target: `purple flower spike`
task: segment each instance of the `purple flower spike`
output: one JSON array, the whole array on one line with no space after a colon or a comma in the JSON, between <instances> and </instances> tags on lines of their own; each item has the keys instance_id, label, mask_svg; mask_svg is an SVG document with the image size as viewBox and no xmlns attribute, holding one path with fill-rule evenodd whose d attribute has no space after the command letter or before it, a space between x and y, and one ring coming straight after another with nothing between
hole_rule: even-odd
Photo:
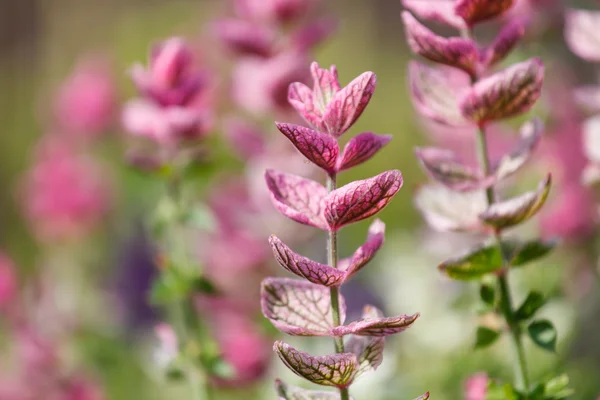
<instances>
[{"instance_id":1,"label":"purple flower spike","mask_svg":"<svg viewBox=\"0 0 600 400\"><path fill-rule=\"evenodd\" d=\"M265 174L266 183L271 193L271 198L275 207L283 214L289 218L303 224L319 228L325 230L329 230L329 226L323 214L327 192L326 188L314 181L290 174L278 172L273 170L267 170Z\"/></svg>"},{"instance_id":2,"label":"purple flower spike","mask_svg":"<svg viewBox=\"0 0 600 400\"><path fill-rule=\"evenodd\" d=\"M402 3L404 7L411 11L420 18L449 25L460 30L466 27L464 20L455 13L454 6L454 2L451 0L403 0Z\"/></svg>"},{"instance_id":3,"label":"purple flower spike","mask_svg":"<svg viewBox=\"0 0 600 400\"><path fill-rule=\"evenodd\" d=\"M294 252L277 237L272 235L269 240L275 258L283 268L313 283L329 287L338 287L346 280L346 273L339 269L313 261Z\"/></svg>"},{"instance_id":4,"label":"purple flower spike","mask_svg":"<svg viewBox=\"0 0 600 400\"><path fill-rule=\"evenodd\" d=\"M333 136L338 137L348 130L362 113L369 101L375 89L376 77L372 72L366 72L355 79L342 89L338 81L337 71L333 65L329 70L320 68L316 62L311 65L311 72L313 76L314 86L312 90L302 83L297 82L290 85L288 95L289 102L300 114L310 124L320 131L327 132Z\"/></svg>"},{"instance_id":5,"label":"purple flower spike","mask_svg":"<svg viewBox=\"0 0 600 400\"><path fill-rule=\"evenodd\" d=\"M357 377L366 373L375 371L381 364L383 360L383 355L385 340L383 337L369 337L351 336L345 344L345 349L358 357L359 369L357 373Z\"/></svg>"},{"instance_id":6,"label":"purple flower spike","mask_svg":"<svg viewBox=\"0 0 600 400\"><path fill-rule=\"evenodd\" d=\"M551 185L551 175L548 175L546 179L540 183L536 191L526 193L518 197L508 200L496 203L491 206L484 212L480 214L481 220L488 225L499 231L505 229L515 226L529 219L539 211L548 197Z\"/></svg>"},{"instance_id":7,"label":"purple flower spike","mask_svg":"<svg viewBox=\"0 0 600 400\"><path fill-rule=\"evenodd\" d=\"M335 326L332 315L329 288L294 279L280 278L268 278L262 281L261 294L261 308L264 315L276 328L285 333L296 336L329 336L331 331ZM340 315L341 323L344 323L346 310L344 298L340 295Z\"/></svg>"},{"instance_id":8,"label":"purple flower spike","mask_svg":"<svg viewBox=\"0 0 600 400\"><path fill-rule=\"evenodd\" d=\"M338 267L341 270L345 271L346 275L344 281L348 280L369 263L384 243L385 235L385 224L377 218L371 225L369 229L367 238L364 244L357 249L351 257L340 260Z\"/></svg>"},{"instance_id":9,"label":"purple flower spike","mask_svg":"<svg viewBox=\"0 0 600 400\"><path fill-rule=\"evenodd\" d=\"M456 154L449 150L430 147L426 148L416 148L415 151L416 156L426 173L434 180L453 190L460 191L467 191L487 188L496 180L492 179L485 179L479 170L467 166L458 161Z\"/></svg>"},{"instance_id":10,"label":"purple flower spike","mask_svg":"<svg viewBox=\"0 0 600 400\"><path fill-rule=\"evenodd\" d=\"M338 159L336 168L337 172L351 168L367 161L377 153L377 152L391 141L392 137L391 135L378 135L371 132L364 132L352 138L346 145L342 154Z\"/></svg>"},{"instance_id":11,"label":"purple flower spike","mask_svg":"<svg viewBox=\"0 0 600 400\"><path fill-rule=\"evenodd\" d=\"M468 75L456 70L449 68L433 68L417 62L411 62L409 65L409 80L413 102L420 113L436 122L454 127L461 126L465 126L469 123L463 116L456 99L467 92L469 83Z\"/></svg>"},{"instance_id":12,"label":"purple flower spike","mask_svg":"<svg viewBox=\"0 0 600 400\"><path fill-rule=\"evenodd\" d=\"M296 350L287 344L277 340L274 345L274 350L286 366L296 374L318 385L346 388L352 383L358 371L359 366L357 356L351 353L342 353L325 356L312 356L307 353Z\"/></svg>"},{"instance_id":13,"label":"purple flower spike","mask_svg":"<svg viewBox=\"0 0 600 400\"><path fill-rule=\"evenodd\" d=\"M484 50L482 55L483 63L486 67L490 67L503 60L520 41L524 37L526 25L524 21L516 19L507 24L502 30L491 45Z\"/></svg>"},{"instance_id":14,"label":"purple flower spike","mask_svg":"<svg viewBox=\"0 0 600 400\"><path fill-rule=\"evenodd\" d=\"M278 379L275 380L275 388L280 400L340 400L340 394L336 392L316 391L311 391L301 388L285 384L285 383ZM353 400L352 396L349 400Z\"/></svg>"},{"instance_id":15,"label":"purple flower spike","mask_svg":"<svg viewBox=\"0 0 600 400\"><path fill-rule=\"evenodd\" d=\"M518 64L484 79L475 84L467 95L462 100L460 106L465 117L481 125L489 121L511 117L529 110L535 103L540 96L544 75L544 65L537 57L528 61Z\"/></svg>"},{"instance_id":16,"label":"purple flower spike","mask_svg":"<svg viewBox=\"0 0 600 400\"><path fill-rule=\"evenodd\" d=\"M514 0L457 0L455 4L455 10L456 14L463 18L466 23L470 26L472 26L476 24L499 16L510 9L514 5Z\"/></svg>"},{"instance_id":17,"label":"purple flower spike","mask_svg":"<svg viewBox=\"0 0 600 400\"><path fill-rule=\"evenodd\" d=\"M283 133L306 158L330 174L335 173L339 152L339 147L336 139L327 134L318 132L302 126L286 123L276 123L277 128Z\"/></svg>"},{"instance_id":18,"label":"purple flower spike","mask_svg":"<svg viewBox=\"0 0 600 400\"><path fill-rule=\"evenodd\" d=\"M332 231L338 230L345 225L363 220L375 214L385 208L402 186L403 181L400 171L396 170L391 170L365 180L357 181L351 183L331 192L325 199L325 205L324 214L329 226Z\"/></svg>"},{"instance_id":19,"label":"purple flower spike","mask_svg":"<svg viewBox=\"0 0 600 400\"><path fill-rule=\"evenodd\" d=\"M410 12L404 11L402 14L408 43L413 52L432 61L461 69L475 77L479 59L479 52L473 40L455 37L451 38L445 38L437 35L416 20Z\"/></svg>"},{"instance_id":20,"label":"purple flower spike","mask_svg":"<svg viewBox=\"0 0 600 400\"><path fill-rule=\"evenodd\" d=\"M600 12L596 11L578 10L568 10L566 17L565 37L571 51L583 59L594 62L600 62L600 39L598 35L598 27L600 23Z\"/></svg>"},{"instance_id":21,"label":"purple flower spike","mask_svg":"<svg viewBox=\"0 0 600 400\"><path fill-rule=\"evenodd\" d=\"M372 306L366 306L363 312L363 318L352 322L345 326L340 326L333 329L331 333L335 336L342 336L352 334L357 336L384 337L402 332L412 325L421 315L417 313L412 315L403 315L395 317L384 317L380 310Z\"/></svg>"}]
</instances>

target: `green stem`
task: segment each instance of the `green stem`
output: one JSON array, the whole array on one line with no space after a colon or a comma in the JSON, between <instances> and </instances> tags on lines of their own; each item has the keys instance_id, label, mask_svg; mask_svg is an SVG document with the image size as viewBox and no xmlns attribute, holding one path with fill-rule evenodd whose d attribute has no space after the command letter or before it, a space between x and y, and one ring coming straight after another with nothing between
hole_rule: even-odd
<instances>
[{"instance_id":1,"label":"green stem","mask_svg":"<svg viewBox=\"0 0 600 400\"><path fill-rule=\"evenodd\" d=\"M508 274L510 266L504 247L501 234L500 232L496 232L495 237L502 259L502 270L498 278L498 284L500 295L500 310L509 328L514 350L516 357L516 362L513 366L517 388L527 392L529 389L529 384L526 359L522 338L522 332L519 324L514 317L514 312L513 303L508 280ZM478 148L478 155L483 174L488 177L491 170L486 136L484 127L480 127L477 134ZM496 201L493 187L489 187L486 191L488 206L492 205ZM525 393L525 399L527 399L527 393Z\"/></svg>"},{"instance_id":2,"label":"green stem","mask_svg":"<svg viewBox=\"0 0 600 400\"><path fill-rule=\"evenodd\" d=\"M329 231L327 243L328 264L334 268L337 268L338 257L337 252L337 231ZM332 310L333 322L335 326L341 325L339 298L339 289L333 286L330 290L331 306ZM334 342L336 353L345 353L343 337L334 337ZM327 181L327 187L329 192L335 190L337 186L336 175L328 176ZM349 400L349 392L347 388L340 388L340 400Z\"/></svg>"}]
</instances>

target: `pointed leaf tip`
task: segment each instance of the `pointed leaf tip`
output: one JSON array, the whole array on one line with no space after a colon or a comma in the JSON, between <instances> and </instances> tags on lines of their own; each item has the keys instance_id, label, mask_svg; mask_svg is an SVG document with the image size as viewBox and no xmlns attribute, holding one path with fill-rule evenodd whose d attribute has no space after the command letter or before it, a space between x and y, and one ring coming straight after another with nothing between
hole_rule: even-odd
<instances>
[{"instance_id":1,"label":"pointed leaf tip","mask_svg":"<svg viewBox=\"0 0 600 400\"><path fill-rule=\"evenodd\" d=\"M363 312L362 318L347 325L337 327L332 330L332 335L337 336L352 335L356 336L379 337L383 337L403 332L407 329L417 320L420 315L419 313L411 315L403 315L395 317L383 317L383 313L375 307L371 306L366 306Z\"/></svg>"},{"instance_id":2,"label":"pointed leaf tip","mask_svg":"<svg viewBox=\"0 0 600 400\"><path fill-rule=\"evenodd\" d=\"M341 156L338 160L337 171L345 170L363 163L367 161L377 153L377 152L391 141L392 137L391 135L378 135L371 132L364 132L352 138L345 147Z\"/></svg>"},{"instance_id":3,"label":"pointed leaf tip","mask_svg":"<svg viewBox=\"0 0 600 400\"><path fill-rule=\"evenodd\" d=\"M514 4L515 0L457 0L454 6L455 13L459 16L470 26L474 25L481 22L498 17L510 9Z\"/></svg>"},{"instance_id":4,"label":"pointed leaf tip","mask_svg":"<svg viewBox=\"0 0 600 400\"><path fill-rule=\"evenodd\" d=\"M453 1L437 1L433 7L429 1L417 0L402 0L402 5L420 18L426 20L446 24L460 30L466 27L464 20L455 13Z\"/></svg>"},{"instance_id":5,"label":"pointed leaf tip","mask_svg":"<svg viewBox=\"0 0 600 400\"><path fill-rule=\"evenodd\" d=\"M275 388L280 400L340 400L340 394L336 392L316 391L308 390L286 384L277 378L275 384ZM349 399L353 400L353 398Z\"/></svg>"}]
</instances>

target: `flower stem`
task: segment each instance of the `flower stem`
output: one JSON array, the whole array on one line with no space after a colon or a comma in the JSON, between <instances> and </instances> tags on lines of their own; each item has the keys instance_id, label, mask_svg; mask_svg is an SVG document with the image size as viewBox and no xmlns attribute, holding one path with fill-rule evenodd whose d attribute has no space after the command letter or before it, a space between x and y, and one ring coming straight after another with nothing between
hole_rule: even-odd
<instances>
[{"instance_id":1,"label":"flower stem","mask_svg":"<svg viewBox=\"0 0 600 400\"><path fill-rule=\"evenodd\" d=\"M337 268L338 257L337 254L337 231L329 231L327 243L328 263L332 268ZM333 322L336 327L337 326L341 325L340 309L339 302L339 289L336 287L330 287L330 293ZM345 353L343 337L334 337L334 342L336 353ZM329 192L334 191L337 187L336 175L332 176L328 176L327 181L327 188ZM340 400L349 400L349 392L347 388L340 388Z\"/></svg>"},{"instance_id":2,"label":"flower stem","mask_svg":"<svg viewBox=\"0 0 600 400\"><path fill-rule=\"evenodd\" d=\"M529 384L526 359L522 339L522 333L520 325L515 319L512 298L509 285L508 274L510 267L503 243L501 233L496 231L495 236L496 242L499 248L503 263L502 270L498 278L498 286L500 294L500 310L510 330L514 350L516 357L516 362L513 366L517 388L525 391L525 399L527 399L527 392L529 389ZM485 176L490 175L490 162L486 136L484 127L480 127L477 132L478 150L478 154L481 167ZM492 205L496 201L493 187L489 187L486 191L488 206Z\"/></svg>"}]
</instances>

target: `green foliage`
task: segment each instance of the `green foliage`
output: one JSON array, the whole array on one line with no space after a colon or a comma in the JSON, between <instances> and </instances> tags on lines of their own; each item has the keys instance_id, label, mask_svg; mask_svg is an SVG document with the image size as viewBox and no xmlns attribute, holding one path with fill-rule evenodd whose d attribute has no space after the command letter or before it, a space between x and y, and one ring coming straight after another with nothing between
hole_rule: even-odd
<instances>
[{"instance_id":1,"label":"green foliage","mask_svg":"<svg viewBox=\"0 0 600 400\"><path fill-rule=\"evenodd\" d=\"M483 284L480 289L480 297L482 301L486 304L490 306L494 306L495 302L495 296L496 296L494 287L490 285L486 284Z\"/></svg>"},{"instance_id":2,"label":"green foliage","mask_svg":"<svg viewBox=\"0 0 600 400\"><path fill-rule=\"evenodd\" d=\"M557 338L557 332L555 328L551 322L547 320L538 320L531 323L527 328L529 336L533 341L537 345L541 348L548 351L555 352L556 348Z\"/></svg>"},{"instance_id":3,"label":"green foliage","mask_svg":"<svg viewBox=\"0 0 600 400\"><path fill-rule=\"evenodd\" d=\"M475 249L459 257L448 260L440 265L438 268L452 278L458 280L476 280L481 278L485 275L501 268L502 264L502 258L499 250L496 245L487 245Z\"/></svg>"},{"instance_id":4,"label":"green foliage","mask_svg":"<svg viewBox=\"0 0 600 400\"><path fill-rule=\"evenodd\" d=\"M485 348L491 345L496 342L500 335L500 332L489 328L481 326L477 328L476 335L475 349Z\"/></svg>"},{"instance_id":5,"label":"green foliage","mask_svg":"<svg viewBox=\"0 0 600 400\"><path fill-rule=\"evenodd\" d=\"M525 300L515 313L515 319L518 321L525 321L533 317L538 310L546 303L545 297L540 293L536 291L530 292Z\"/></svg>"}]
</instances>

